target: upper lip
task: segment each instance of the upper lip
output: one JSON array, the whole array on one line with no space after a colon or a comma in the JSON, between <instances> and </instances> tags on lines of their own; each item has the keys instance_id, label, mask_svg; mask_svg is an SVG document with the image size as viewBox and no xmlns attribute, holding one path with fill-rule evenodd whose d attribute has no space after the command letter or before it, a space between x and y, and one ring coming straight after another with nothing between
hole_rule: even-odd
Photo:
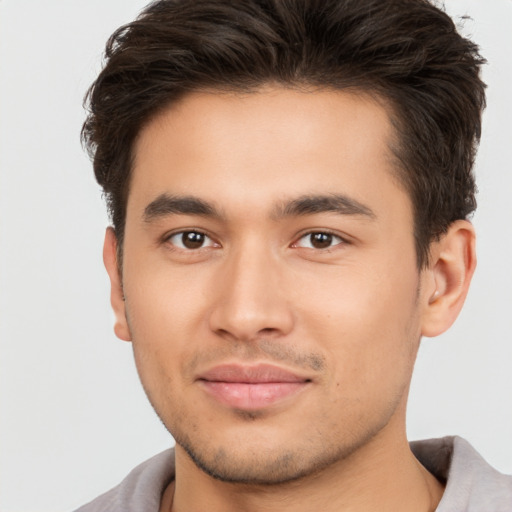
<instances>
[{"instance_id":1,"label":"upper lip","mask_svg":"<svg viewBox=\"0 0 512 512\"><path fill-rule=\"evenodd\" d=\"M252 384L263 383L288 383L307 382L311 380L306 377L298 375L289 370L276 366L268 364L249 365L237 364L223 364L210 369L200 374L197 380L203 380L213 382L244 383Z\"/></svg>"}]
</instances>

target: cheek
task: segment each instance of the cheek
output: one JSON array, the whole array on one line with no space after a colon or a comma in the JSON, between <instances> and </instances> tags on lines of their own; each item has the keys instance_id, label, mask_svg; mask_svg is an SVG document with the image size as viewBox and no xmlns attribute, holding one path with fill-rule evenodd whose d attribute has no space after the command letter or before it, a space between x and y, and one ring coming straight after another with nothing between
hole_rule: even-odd
<instances>
[{"instance_id":1,"label":"cheek","mask_svg":"<svg viewBox=\"0 0 512 512\"><path fill-rule=\"evenodd\" d=\"M147 343L168 345L176 343L186 331L200 323L204 320L204 311L206 307L207 297L204 287L195 275L185 271L172 271L165 265L141 265L136 272L125 273L132 278L125 280L125 293L130 325L132 333L136 338L138 333Z\"/></svg>"},{"instance_id":2,"label":"cheek","mask_svg":"<svg viewBox=\"0 0 512 512\"><path fill-rule=\"evenodd\" d=\"M132 337L133 350L138 373L146 391L150 398L157 393L166 395L179 386L183 385L181 368L194 354L194 341L201 337L196 334L205 324L204 312L205 306L204 293L198 290L198 286L190 285L186 279L172 278L164 273L142 272L126 274L137 275L137 280L126 280L125 287L127 319Z\"/></svg>"},{"instance_id":3,"label":"cheek","mask_svg":"<svg viewBox=\"0 0 512 512\"><path fill-rule=\"evenodd\" d=\"M407 381L411 373L420 337L420 326L417 300L418 274L414 264L400 272L387 269L387 273L364 272L348 268L336 269L329 278L324 280L309 280L308 293L304 293L296 302L303 305L297 317L303 319L299 328L306 331L305 337L316 341L327 353L327 359L331 361L333 384L354 392L354 398L363 389L377 394Z\"/></svg>"}]
</instances>

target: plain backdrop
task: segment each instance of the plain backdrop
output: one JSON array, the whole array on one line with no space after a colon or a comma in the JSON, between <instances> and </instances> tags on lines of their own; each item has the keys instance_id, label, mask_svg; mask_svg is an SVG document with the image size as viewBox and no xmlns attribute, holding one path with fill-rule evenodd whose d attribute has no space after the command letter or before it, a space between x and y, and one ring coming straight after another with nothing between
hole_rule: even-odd
<instances>
[{"instance_id":1,"label":"plain backdrop","mask_svg":"<svg viewBox=\"0 0 512 512\"><path fill-rule=\"evenodd\" d=\"M145 4L135 0L0 0L0 406L0 511L5 512L43 512L71 510L118 483L138 463L174 443L146 401L134 369L130 344L119 341L113 336L107 277L101 263L102 238L108 223L100 191L93 178L91 166L80 145L79 134L84 115L81 105L85 90L100 69L103 44L114 29L133 18ZM468 14L462 32L476 40L489 62L483 74L489 85L483 137L476 168L479 185L479 210L473 220L479 236L479 266L464 311L450 332L436 339L423 340L411 392L408 429L410 439L456 434L464 436L498 469L512 473L512 172L512 104L510 91L512 79L512 0L446 0L446 9L458 20Z\"/></svg>"}]
</instances>

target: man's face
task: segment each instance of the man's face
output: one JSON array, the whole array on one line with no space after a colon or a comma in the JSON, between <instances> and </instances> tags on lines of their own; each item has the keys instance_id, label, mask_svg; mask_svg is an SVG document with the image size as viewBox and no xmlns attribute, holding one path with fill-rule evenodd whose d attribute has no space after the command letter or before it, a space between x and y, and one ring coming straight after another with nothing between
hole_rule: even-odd
<instances>
[{"instance_id":1,"label":"man's face","mask_svg":"<svg viewBox=\"0 0 512 512\"><path fill-rule=\"evenodd\" d=\"M341 92L304 92L270 87L252 95L192 93L147 125L136 143L134 169L127 208L122 277L126 316L117 330L132 339L138 371L150 401L178 444L178 455L186 453L205 471L225 481L280 482L306 475L346 458L371 441L397 439L404 435L404 413L407 392L421 331L421 310L425 300L421 274L416 267L411 200L395 178L389 146L393 133L385 108L367 97Z\"/></svg>"}]
</instances>

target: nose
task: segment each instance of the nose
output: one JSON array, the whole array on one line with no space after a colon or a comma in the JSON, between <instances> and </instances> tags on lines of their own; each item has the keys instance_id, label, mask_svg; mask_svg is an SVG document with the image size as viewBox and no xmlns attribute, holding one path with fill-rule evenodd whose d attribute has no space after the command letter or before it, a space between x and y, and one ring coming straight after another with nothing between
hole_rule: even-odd
<instances>
[{"instance_id":1,"label":"nose","mask_svg":"<svg viewBox=\"0 0 512 512\"><path fill-rule=\"evenodd\" d=\"M223 264L220 278L218 284L215 303L210 316L210 328L219 336L240 341L249 341L264 337L280 338L286 335L293 329L294 319L288 296L289 292L285 284L283 263L268 250L247 247L228 258Z\"/></svg>"}]
</instances>

